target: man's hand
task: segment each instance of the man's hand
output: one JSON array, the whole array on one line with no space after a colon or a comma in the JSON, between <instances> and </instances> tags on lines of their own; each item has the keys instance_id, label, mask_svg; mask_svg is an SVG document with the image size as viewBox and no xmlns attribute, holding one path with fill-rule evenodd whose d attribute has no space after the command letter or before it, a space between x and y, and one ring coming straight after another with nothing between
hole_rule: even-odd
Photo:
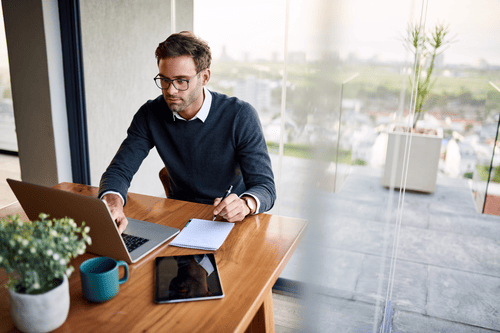
<instances>
[{"instance_id":1,"label":"man's hand","mask_svg":"<svg viewBox=\"0 0 500 333\"><path fill-rule=\"evenodd\" d=\"M128 221L124 214L123 209L123 202L120 196L116 194L110 193L104 196L103 198L107 203L112 215L113 219L116 223L120 233L123 233L126 228L128 224Z\"/></svg>"},{"instance_id":2,"label":"man's hand","mask_svg":"<svg viewBox=\"0 0 500 333\"><path fill-rule=\"evenodd\" d=\"M238 222L243 220L250 212L250 210L244 200L239 198L236 194L232 193L228 197L221 201L222 198L215 198L214 203L215 208L213 212L214 215L220 215L224 218L229 222Z\"/></svg>"}]
</instances>

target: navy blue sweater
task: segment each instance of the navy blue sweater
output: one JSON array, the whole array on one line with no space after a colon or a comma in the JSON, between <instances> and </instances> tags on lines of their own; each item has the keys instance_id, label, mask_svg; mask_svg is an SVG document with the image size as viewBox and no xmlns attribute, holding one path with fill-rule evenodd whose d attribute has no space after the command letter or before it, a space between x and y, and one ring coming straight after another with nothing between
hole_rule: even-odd
<instances>
[{"instance_id":1,"label":"navy blue sweater","mask_svg":"<svg viewBox=\"0 0 500 333\"><path fill-rule=\"evenodd\" d=\"M99 196L106 191L118 191L125 199L133 176L151 149L156 148L168 171L170 183L169 198L208 204L213 204L214 199L223 195L231 183L235 194L241 195L244 191L258 197L261 205L258 212L264 212L272 208L276 197L274 180L271 163L259 118L255 110L251 105L236 98L212 92L212 102L209 114L204 123L198 119L190 121L175 120L162 95L145 103L135 115L127 133L127 137L123 142L111 163L101 178Z\"/></svg>"}]
</instances>

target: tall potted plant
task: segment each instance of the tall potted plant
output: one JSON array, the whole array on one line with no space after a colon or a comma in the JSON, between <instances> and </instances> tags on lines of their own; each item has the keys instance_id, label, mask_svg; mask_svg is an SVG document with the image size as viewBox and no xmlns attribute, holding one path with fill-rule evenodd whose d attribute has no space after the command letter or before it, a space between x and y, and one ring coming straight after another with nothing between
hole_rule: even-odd
<instances>
[{"instance_id":1,"label":"tall potted plant","mask_svg":"<svg viewBox=\"0 0 500 333\"><path fill-rule=\"evenodd\" d=\"M407 38L404 40L406 48L414 54L414 63L415 67L413 80L410 76L412 88L415 95L415 116L413 122L413 129L415 129L418 121L425 110L423 109L423 105L432 88L436 82L437 78L431 81L431 77L435 67L435 59L444 52L447 45L453 41L449 39L449 27L439 23L434 26L430 34L425 34L420 25L414 25L410 24L407 29Z\"/></svg>"},{"instance_id":2,"label":"tall potted plant","mask_svg":"<svg viewBox=\"0 0 500 333\"><path fill-rule=\"evenodd\" d=\"M436 188L436 184L443 132L441 128L430 129L423 127L418 127L418 122L425 111L424 104L437 79L431 80L435 65L436 58L443 53L447 45L453 41L449 37L449 30L447 25L437 23L429 33L425 33L420 25L409 24L407 30L407 36L404 40L405 47L413 53L414 65L413 74L410 78L412 90L412 98L411 102L414 107L414 114L411 128L407 129L404 125L393 125L388 132L388 141L385 166L381 184L387 187L393 186L397 188L405 186L406 189L432 193ZM409 148L409 159L403 163L406 150L407 130L413 131ZM402 181L404 173L407 175L406 182Z\"/></svg>"},{"instance_id":3,"label":"tall potted plant","mask_svg":"<svg viewBox=\"0 0 500 333\"><path fill-rule=\"evenodd\" d=\"M4 268L9 276L9 281L6 286L9 290L11 315L15 324L22 332L47 332L55 329L63 324L67 317L69 310L69 293L68 278L74 269L69 263L71 259L85 252L87 244L91 244L91 240L88 234L90 228L83 223L80 227L70 218L55 219L51 220L44 214L40 214L40 220L23 222L18 215L0 220L0 268Z\"/></svg>"}]
</instances>

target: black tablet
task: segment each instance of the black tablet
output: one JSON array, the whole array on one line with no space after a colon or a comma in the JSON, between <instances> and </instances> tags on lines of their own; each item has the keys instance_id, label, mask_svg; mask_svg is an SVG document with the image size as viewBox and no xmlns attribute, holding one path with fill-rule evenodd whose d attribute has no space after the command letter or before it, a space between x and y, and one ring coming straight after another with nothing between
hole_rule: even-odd
<instances>
[{"instance_id":1,"label":"black tablet","mask_svg":"<svg viewBox=\"0 0 500 333\"><path fill-rule=\"evenodd\" d=\"M218 299L224 297L221 283L214 256L214 254L210 253L208 254L160 257L155 257L155 303L166 303Z\"/></svg>"}]
</instances>

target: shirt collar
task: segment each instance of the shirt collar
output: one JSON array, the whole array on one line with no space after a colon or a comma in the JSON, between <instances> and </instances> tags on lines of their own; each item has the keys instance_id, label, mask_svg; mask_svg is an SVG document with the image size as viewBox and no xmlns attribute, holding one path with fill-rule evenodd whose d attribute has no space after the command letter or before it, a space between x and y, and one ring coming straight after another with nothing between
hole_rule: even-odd
<instances>
[{"instance_id":1,"label":"shirt collar","mask_svg":"<svg viewBox=\"0 0 500 333\"><path fill-rule=\"evenodd\" d=\"M200 119L202 122L206 122L205 121L208 116L210 109L212 100L212 96L209 90L205 87L203 87L204 91L204 97L205 95L204 101L201 108L195 116L188 121L191 121L196 119ZM187 120L182 117L178 114L179 113L174 111L173 113L175 118L185 121Z\"/></svg>"}]
</instances>

